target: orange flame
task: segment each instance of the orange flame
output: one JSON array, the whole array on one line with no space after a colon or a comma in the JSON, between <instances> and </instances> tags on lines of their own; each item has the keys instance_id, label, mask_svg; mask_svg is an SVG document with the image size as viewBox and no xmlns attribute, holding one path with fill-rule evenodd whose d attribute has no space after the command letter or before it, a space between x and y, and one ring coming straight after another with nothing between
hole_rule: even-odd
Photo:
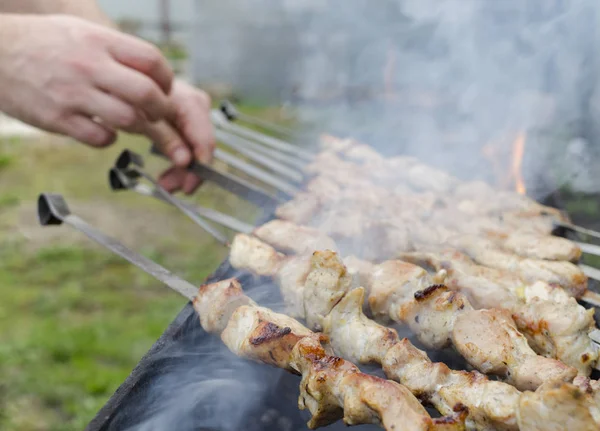
<instances>
[{"instance_id":1,"label":"orange flame","mask_svg":"<svg viewBox=\"0 0 600 431\"><path fill-rule=\"evenodd\" d=\"M526 136L524 132L520 132L515 140L513 144L512 159L512 175L515 181L515 189L520 195L525 195L527 191L526 188L522 173L522 165L525 149Z\"/></svg>"}]
</instances>

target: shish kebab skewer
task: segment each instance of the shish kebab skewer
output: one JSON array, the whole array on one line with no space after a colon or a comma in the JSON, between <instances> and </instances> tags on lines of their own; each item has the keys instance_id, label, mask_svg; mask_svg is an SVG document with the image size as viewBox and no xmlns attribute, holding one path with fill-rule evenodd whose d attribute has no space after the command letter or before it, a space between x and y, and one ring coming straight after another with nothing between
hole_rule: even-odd
<instances>
[{"instance_id":1,"label":"shish kebab skewer","mask_svg":"<svg viewBox=\"0 0 600 431\"><path fill-rule=\"evenodd\" d=\"M560 238L553 239L533 236L525 232L521 234L517 232L513 233L507 233L499 232L500 235L493 235L489 238L495 239L502 246L508 246L508 250L526 257L538 257L542 259L559 260L567 259L565 260L578 261L582 251L587 254L600 255L600 247L582 243L577 243ZM272 176L258 169L260 175L254 175L260 180L266 181L269 185L279 186L279 189L286 193L293 193L298 190L283 183L279 180L274 181ZM238 166L239 163L244 163L243 170L248 173L253 174L256 168L241 161L227 153L223 153L223 157L228 156L223 160L235 159L233 166ZM534 248L532 244L538 241L547 242L554 242L548 247L544 247L540 244ZM240 151L249 152L245 148L235 145L232 146ZM260 156L259 161L265 164L265 156ZM296 180L295 174L291 171L283 169L288 174L293 175ZM593 271L589 271L586 266L586 273L594 275ZM557 254L552 254L553 249L559 252ZM468 225L472 228L472 220ZM231 137L227 139L231 142ZM562 252L560 247L565 250ZM450 217L446 220L452 220Z\"/></svg>"},{"instance_id":2,"label":"shish kebab skewer","mask_svg":"<svg viewBox=\"0 0 600 431\"><path fill-rule=\"evenodd\" d=\"M307 190L296 195L289 201L279 206L276 211L278 217L300 224L331 223L337 230L336 219L345 216L355 217L358 215L376 221L386 220L393 221L398 218L405 218L412 223L422 224L433 231L443 228L450 232L454 231L458 234L469 234L476 235L504 250L521 256L546 260L566 260L577 263L582 253L600 256L600 247L576 242L565 238L552 236L552 226L546 231L539 231L531 218L514 220L506 216L501 217L473 215L451 207L441 209L436 206L439 201L434 196L409 193L396 194L381 187L355 184L342 185L324 178L317 178L307 183ZM352 182L346 174L344 181Z\"/></svg>"},{"instance_id":3,"label":"shish kebab skewer","mask_svg":"<svg viewBox=\"0 0 600 431\"><path fill-rule=\"evenodd\" d=\"M496 191L486 184L481 182L468 182L460 185L453 191L455 198L466 198L472 195L474 189L479 190L479 196L493 197L496 206L505 204L507 200L512 201L513 207L520 208L522 212L526 207L539 214L553 215L554 228L558 227L592 237L600 239L600 232L573 225L558 209L542 205L525 196L512 192L502 192ZM352 161L358 162L381 161L382 157L373 149L367 145L358 143L348 139L345 140L326 136L321 139L322 150L343 156ZM447 183L455 185L459 182L438 169L419 163L417 159L409 157L396 158L405 169L409 165L414 165L415 171L407 180L415 182L417 187L421 181L421 189L428 189L426 182L432 177L435 184ZM470 205L471 209L476 209L482 206L478 205ZM434 186L428 188L436 191ZM525 216L527 212L519 214ZM444 189L445 193L449 191Z\"/></svg>"},{"instance_id":4,"label":"shish kebab skewer","mask_svg":"<svg viewBox=\"0 0 600 431\"><path fill-rule=\"evenodd\" d=\"M468 246L481 249L484 243L488 243L484 254L489 254L494 248L503 253L506 258L490 260L496 264L510 263L510 256L514 254L541 260L536 266L542 265L551 267L562 266L563 271L571 264L565 263L541 262L549 259L554 254L556 260L569 259L577 259L580 254L577 246L567 239L548 236L523 233L507 234L500 232L482 237L474 231L473 220L467 215L463 224L467 229L462 232L459 230L442 228L444 221L435 220L433 224L415 217L413 207L404 208L406 202L401 202L397 207L378 206L375 202L370 202L368 189L361 193L352 189L350 194L344 194L338 206L335 201L335 196L341 194L335 189L329 191L325 190L328 199L334 196L326 213L319 210L319 205L305 193L301 194L279 207L276 212L278 217L300 224L307 221L313 226L323 229L327 233L338 236L358 235L366 223L383 224L413 232L416 225L420 228L416 232L426 233L426 237L434 238L434 235L440 238L433 240L445 243L449 240L468 236L482 238ZM585 252L596 252L589 247ZM486 222L482 224L489 227L490 223ZM494 221L489 220L493 226ZM453 217L447 217L450 221ZM406 204L410 204L410 199Z\"/></svg>"},{"instance_id":5,"label":"shish kebab skewer","mask_svg":"<svg viewBox=\"0 0 600 431\"><path fill-rule=\"evenodd\" d=\"M438 244L421 240L418 237L416 242L430 248L435 247L447 248L449 244L467 254L473 259L485 265L516 273L525 281L529 283L543 281L563 287L570 295L594 305L600 305L597 294L587 290L587 282L585 274L576 266L568 262L557 262L522 258L495 250L482 249L481 245L468 237L462 237L459 242L443 242ZM255 229L252 233L281 251L288 252L302 253L303 243L310 243L309 237L314 235L313 244L319 244L336 243L333 239L318 229L301 226L282 220L273 220ZM404 251L411 251L411 246L405 249L393 243L395 247L391 253L377 257L377 260L385 260ZM403 232L413 236L417 231L414 226L405 228ZM383 236L385 240L390 239L394 240L398 238L393 231ZM362 240L358 243L362 247L366 241ZM308 237L302 241L298 240L303 237Z\"/></svg>"},{"instance_id":6,"label":"shish kebab skewer","mask_svg":"<svg viewBox=\"0 0 600 431\"><path fill-rule=\"evenodd\" d=\"M454 259L459 268L448 267L448 281L455 290L464 291L478 308L493 308L499 305L512 311L520 330L524 332L538 353L553 358L557 358L576 368L585 375L589 375L590 369L596 362L598 350L588 335L594 326L591 311L587 311L562 291L539 282L532 285L523 284L509 274L478 267L474 264L465 265L466 256L455 253ZM322 246L334 249L336 244L332 241L321 240L314 232L296 230L294 236L294 244L304 248L293 250L301 254ZM252 260L255 266L251 269L260 275L272 275L272 267L276 265L280 255L265 244L258 256L262 261ZM118 188L130 188L143 194L161 197L167 193L146 193L139 190L141 184L126 178L119 182ZM261 250L261 243L258 239L247 249L248 257ZM237 256L235 244L244 244L243 236L237 236L232 249L232 256ZM247 234L253 231L251 226L238 222ZM114 168L111 172L111 185L115 190L113 174L117 175ZM292 279L298 266L292 263ZM302 278L302 258L300 258L300 278ZM373 266L365 262L369 267L364 271L368 273ZM234 229L231 223L220 223ZM218 217L211 219L219 224ZM119 176L127 175L120 171ZM220 241L224 246L229 243ZM178 200L171 196L169 200ZM180 202L178 207L186 204ZM161 188L154 183L155 188ZM283 235L288 238L292 235Z\"/></svg>"},{"instance_id":7,"label":"shish kebab skewer","mask_svg":"<svg viewBox=\"0 0 600 431\"><path fill-rule=\"evenodd\" d=\"M219 335L231 352L243 358L277 367L301 376L299 407L311 411L312 417L307 425L312 429L328 425L342 418L347 425L374 424L387 430L442 431L463 430L466 412L462 409L452 417L432 419L425 409L407 388L397 383L360 372L358 368L350 362L328 354L327 338L320 334L310 331L299 322L287 316L259 306L243 293L237 279L230 279L197 288L148 259L130 250L115 240L96 230L80 218L70 213L65 201L60 195L42 194L38 201L38 215L42 225L68 224L164 283L193 302L203 328L208 332Z\"/></svg>"},{"instance_id":8,"label":"shish kebab skewer","mask_svg":"<svg viewBox=\"0 0 600 431\"><path fill-rule=\"evenodd\" d=\"M577 370L557 360L537 355L529 346L524 336L518 331L510 314L498 309L485 309L475 310L463 294L440 287L426 289L435 283L422 268L402 261L389 261L375 266L365 278L369 279L368 288L369 307L377 319L383 322L392 321L406 325L428 348L441 349L452 345L475 369L486 374L496 375L521 389L537 389L544 381L553 380L571 381L577 374ZM275 278L279 284L290 315L301 318L306 311L308 327L319 330L318 317L327 314L327 300L334 301L340 298L320 297L321 302L313 303L311 310L303 310L302 291L309 264L303 256L286 258L265 243L248 235L238 234L232 243L229 262L235 267ZM420 295L415 293L424 290Z\"/></svg>"},{"instance_id":9,"label":"shish kebab skewer","mask_svg":"<svg viewBox=\"0 0 600 431\"><path fill-rule=\"evenodd\" d=\"M600 331L593 328L592 311L587 311L573 300L566 299L573 293L541 281L536 277L525 278L517 273L505 270L488 268L473 264L467 266L462 265L465 274L459 283L453 278L453 287L463 289L475 298L474 292L485 287L492 295L488 296L487 301L497 300L497 304L502 303L502 297L506 300L504 304L519 308L519 313L524 313L518 322L523 324L522 329L528 333L532 341L539 340L539 353L547 352L548 345L564 344L568 338L564 338L562 343L554 338L553 326L549 322L556 315L574 319L569 326L571 331L564 332L564 328L557 327L556 336L568 336L576 330L586 331L590 329L589 335L596 344L600 342ZM253 235L281 250L301 254L311 249L320 248L336 249L335 243L332 239L313 229L274 220L254 230ZM596 355L591 347L580 350L580 358L572 358L568 362L578 368L588 368ZM600 300L597 293L592 291L587 291L578 299L600 307ZM535 318L535 323L528 319L522 321L524 315L531 319ZM456 262L464 261L465 255ZM452 278L457 276L452 271ZM582 344L590 344L588 340ZM445 244L442 249L448 248Z\"/></svg>"},{"instance_id":10,"label":"shish kebab skewer","mask_svg":"<svg viewBox=\"0 0 600 431\"><path fill-rule=\"evenodd\" d=\"M373 149L365 145L352 140L339 138L329 135L321 135L321 151L330 151L344 155L350 160L359 161L377 161L381 160L381 156ZM285 135L293 135L292 131L288 129L282 129L279 125L268 123L256 118L248 116L238 111L230 101L224 100L219 107L227 120L234 121L239 118ZM600 232L595 231L577 226L564 221L563 222L557 221L556 225L572 231L600 239ZM318 155L314 153L313 157L306 157L305 160L313 160ZM215 117L215 122L220 122L224 119L220 117ZM294 166L301 167L302 165L294 162ZM551 211L556 211L553 207ZM267 154L273 154L272 151ZM309 152L305 155L309 156ZM262 140L257 141L262 143Z\"/></svg>"},{"instance_id":11,"label":"shish kebab skewer","mask_svg":"<svg viewBox=\"0 0 600 431\"><path fill-rule=\"evenodd\" d=\"M374 149L349 139L342 139L327 135L323 135L321 139L321 150L338 154L343 155L350 160L363 162L366 161L381 161L381 156ZM416 172L411 176L418 181L430 177L440 180L453 179L439 170L421 164L417 166ZM600 238L600 232L595 231L577 226L562 218L558 212L558 216L555 221L555 226L572 231L584 234L596 238ZM215 116L215 123L220 126L226 129L228 124L227 119L231 120L230 112L236 113L236 109L229 104L221 109L224 116ZM253 138L260 137L255 142L265 143L270 138L255 132ZM298 148L284 142L285 147L277 146L277 149L287 151L294 151ZM557 210L550 207L544 207L534 201L530 201L539 209L545 209L556 214ZM306 153L302 155L306 161L311 160L316 156L311 157ZM405 165L408 160L416 161L416 159L408 158L401 164ZM243 126L240 130L244 131Z\"/></svg>"},{"instance_id":12,"label":"shish kebab skewer","mask_svg":"<svg viewBox=\"0 0 600 431\"><path fill-rule=\"evenodd\" d=\"M466 405L469 413L466 424L469 429L487 430L508 429L524 429L534 424L534 429L541 430L547 426L554 427L560 416L546 415L535 423L535 415L521 415L529 418L530 422L526 425L517 420L518 413L523 407L518 405L528 398L529 394L524 395L508 384L492 381L477 372L453 371L443 364L432 364L425 353L416 348L406 339L400 341L395 331L374 322L363 314L364 288L351 288L350 274L341 260L335 253L328 251L317 251L312 256L303 294L305 313L315 308L311 302L321 300L323 296L341 297L319 322L336 352L354 362L369 363L375 362L382 366L387 377L406 385L416 394L429 400L442 414L449 413L458 402ZM577 388L570 383L549 382L537 389L538 401L542 401L546 387L555 387L572 396L570 408L577 410L579 424L571 423L576 428L593 429L600 424L600 416L594 422L593 413L600 414L600 405L596 406L591 395L577 396Z\"/></svg>"},{"instance_id":13,"label":"shish kebab skewer","mask_svg":"<svg viewBox=\"0 0 600 431\"><path fill-rule=\"evenodd\" d=\"M227 162L262 181L277 188L281 191L288 194L294 194L299 190L270 174L254 166L243 161L228 153L217 150L216 155ZM596 253L600 251L592 247L585 247L585 253ZM234 145L233 147L248 153L248 150ZM264 165L266 156L260 156L260 160ZM537 250L543 250L543 247L538 247ZM231 138L225 139L231 142ZM288 174L292 174L294 172L288 172ZM580 249L577 250L580 254Z\"/></svg>"},{"instance_id":14,"label":"shish kebab skewer","mask_svg":"<svg viewBox=\"0 0 600 431\"><path fill-rule=\"evenodd\" d=\"M359 144L349 140L343 140L335 138L328 139L323 139L325 150L332 151L338 154L342 154L349 156L350 160L355 160L381 161L382 157L371 148L363 144ZM534 201L530 200L532 208L536 208L556 215L555 222L556 225L587 234L595 237L600 238L600 233L575 226L564 219L556 209L543 206ZM420 179L429 177L432 173L441 172L434 168L417 164L417 172L411 177ZM459 194L463 194L472 187L470 183L466 183L458 189ZM598 250L587 248L586 253L597 254ZM516 198L521 201L521 205L528 199L518 195ZM424 171L430 175L418 175ZM503 193L508 196L515 195L510 193ZM482 184L474 183L472 183L479 186Z\"/></svg>"}]
</instances>

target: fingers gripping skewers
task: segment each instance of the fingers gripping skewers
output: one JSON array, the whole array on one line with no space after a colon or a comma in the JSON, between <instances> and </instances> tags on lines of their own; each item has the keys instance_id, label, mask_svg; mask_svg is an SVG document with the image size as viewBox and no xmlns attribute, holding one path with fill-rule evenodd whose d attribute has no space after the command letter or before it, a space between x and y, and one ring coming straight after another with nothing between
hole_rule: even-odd
<instances>
[{"instance_id":1,"label":"fingers gripping skewers","mask_svg":"<svg viewBox=\"0 0 600 431\"><path fill-rule=\"evenodd\" d=\"M244 295L236 279L229 279L216 283L204 285L198 289L151 261L126 248L115 240L97 231L76 216L72 215L61 196L45 194L39 198L39 210L40 222L45 225L67 223L154 276L187 298L191 300L200 317L200 322L204 329L220 336L225 344L235 355L261 363L272 365L302 376L300 390L299 407L310 411L312 416L307 425L312 429L328 425L340 419L349 425L376 424L387 430L446 431L464 429L464 411L457 413L454 418L448 417L433 420L424 408L408 389L398 383L361 373L355 365L338 357L329 355L327 351L327 338L320 334L314 333L292 318L260 306Z\"/></svg>"}]
</instances>

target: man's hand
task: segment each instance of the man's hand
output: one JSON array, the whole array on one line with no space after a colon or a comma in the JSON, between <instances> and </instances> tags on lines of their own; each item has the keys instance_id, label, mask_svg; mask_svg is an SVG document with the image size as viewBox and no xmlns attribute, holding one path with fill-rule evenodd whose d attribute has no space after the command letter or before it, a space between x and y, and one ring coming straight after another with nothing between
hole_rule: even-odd
<instances>
[{"instance_id":1,"label":"man's hand","mask_svg":"<svg viewBox=\"0 0 600 431\"><path fill-rule=\"evenodd\" d=\"M107 146L115 140L115 130L147 128L148 123L156 120L173 119L176 127L183 126L184 134L188 132L196 139L195 130L189 123L189 118L181 115L181 107L175 110L172 103L178 97L168 98L174 75L167 62L156 47L139 39L78 18L64 16L0 15L0 109L10 115L45 130L66 135L95 147Z\"/></svg>"},{"instance_id":2,"label":"man's hand","mask_svg":"<svg viewBox=\"0 0 600 431\"><path fill-rule=\"evenodd\" d=\"M150 138L163 153L176 163L161 175L159 182L164 188L171 192L182 190L185 194L190 194L201 184L201 180L194 174L184 169L193 159L210 164L215 146L212 123L210 119L211 100L206 93L180 81L175 81L170 97L171 103L174 108L174 116L170 122L163 121L158 123L146 124L145 129L139 131Z\"/></svg>"}]
</instances>

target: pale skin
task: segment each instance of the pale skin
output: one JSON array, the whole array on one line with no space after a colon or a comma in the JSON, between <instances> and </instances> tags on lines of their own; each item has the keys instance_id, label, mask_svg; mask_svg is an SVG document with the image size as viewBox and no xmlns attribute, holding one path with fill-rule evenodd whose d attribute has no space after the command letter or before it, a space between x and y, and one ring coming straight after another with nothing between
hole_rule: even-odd
<instances>
[{"instance_id":1,"label":"pale skin","mask_svg":"<svg viewBox=\"0 0 600 431\"><path fill-rule=\"evenodd\" d=\"M174 78L171 68L158 49L147 42L118 31L93 0L0 0L0 111L46 131L64 135L96 148L106 147L114 142L119 131L143 134L158 145L162 152L170 158L174 165L160 176L160 183L169 191L191 193L198 187L201 179L184 169L194 158L209 164L215 144L210 115L210 99L206 93Z\"/></svg>"}]
</instances>

